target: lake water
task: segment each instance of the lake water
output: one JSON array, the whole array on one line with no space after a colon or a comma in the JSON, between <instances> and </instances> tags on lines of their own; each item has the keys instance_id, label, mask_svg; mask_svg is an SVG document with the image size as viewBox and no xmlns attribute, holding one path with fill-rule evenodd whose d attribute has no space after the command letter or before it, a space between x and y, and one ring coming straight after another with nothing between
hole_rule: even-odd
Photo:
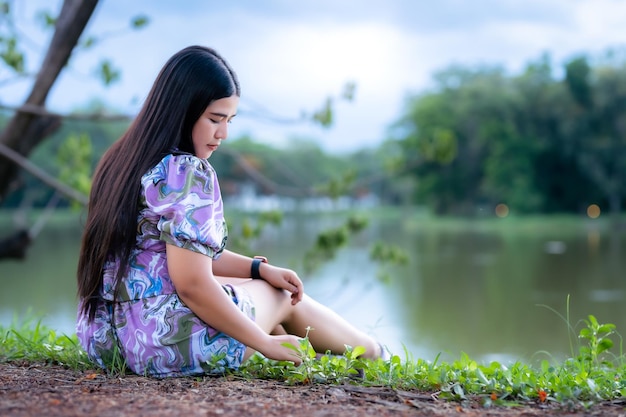
<instances>
[{"instance_id":1,"label":"lake water","mask_svg":"<svg viewBox=\"0 0 626 417\"><path fill-rule=\"evenodd\" d=\"M593 314L602 322L615 323L619 332L626 327L626 279L626 232L600 220L563 218L526 220L490 219L463 221L432 219L406 211L373 217L367 230L358 235L336 257L314 273L303 277L306 291L385 343L402 356L404 348L415 358L433 360L440 352L443 360L454 360L464 351L476 360L531 360L548 358L546 353L558 358L571 354L568 327L559 314L565 316L569 296L571 325L578 331L588 314ZM47 225L30 249L26 261L0 261L0 323L5 326L28 317L42 318L43 323L64 333L73 333L76 304L75 271L80 234L80 222L77 214L66 214ZM281 226L269 227L254 245L254 252L267 255L273 263L297 268L319 231L339 223L338 216L303 214L286 216ZM407 265L388 267L384 271L391 279L381 280L381 268L369 258L370 247L377 240L400 247L410 256ZM0 214L1 237L6 236L13 228L10 216Z\"/></svg>"}]
</instances>

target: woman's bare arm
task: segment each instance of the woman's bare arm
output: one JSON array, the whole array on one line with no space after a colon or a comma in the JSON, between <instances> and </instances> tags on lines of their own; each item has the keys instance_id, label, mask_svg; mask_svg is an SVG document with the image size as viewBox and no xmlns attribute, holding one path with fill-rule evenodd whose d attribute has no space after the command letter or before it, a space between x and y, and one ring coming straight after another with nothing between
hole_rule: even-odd
<instances>
[{"instance_id":1,"label":"woman's bare arm","mask_svg":"<svg viewBox=\"0 0 626 417\"><path fill-rule=\"evenodd\" d=\"M166 244L167 263L170 276L179 297L199 318L212 327L225 333L251 348L262 353L267 357L277 360L287 360L299 362L293 355L293 351L281 345L284 341L267 334L238 308L215 278L212 271L212 259L208 256L172 245Z\"/></svg>"},{"instance_id":2,"label":"woman's bare arm","mask_svg":"<svg viewBox=\"0 0 626 417\"><path fill-rule=\"evenodd\" d=\"M252 258L227 250L224 250L218 259L213 261L212 267L214 275L229 277L246 278L250 278Z\"/></svg>"},{"instance_id":3,"label":"woman's bare arm","mask_svg":"<svg viewBox=\"0 0 626 417\"><path fill-rule=\"evenodd\" d=\"M276 288L288 290L292 295L292 302L294 305L301 301L304 294L303 283L297 274L292 270L275 266L268 263L261 263L259 267L259 271L264 280ZM250 278L251 272L252 258L238 254L232 251L224 250L220 257L212 262L213 272L215 275L223 277L246 278Z\"/></svg>"}]
</instances>

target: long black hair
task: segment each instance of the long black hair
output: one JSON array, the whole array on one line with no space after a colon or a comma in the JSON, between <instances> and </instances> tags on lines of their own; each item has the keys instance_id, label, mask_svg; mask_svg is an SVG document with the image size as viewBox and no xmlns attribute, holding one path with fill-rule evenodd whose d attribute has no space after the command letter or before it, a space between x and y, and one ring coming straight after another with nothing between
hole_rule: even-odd
<instances>
[{"instance_id":1,"label":"long black hair","mask_svg":"<svg viewBox=\"0 0 626 417\"><path fill-rule=\"evenodd\" d=\"M93 178L85 227L83 234L77 271L78 295L84 301L82 305L83 313L93 320L103 280L103 269L107 259L117 259L121 262L116 281L115 297L123 275L128 268L130 255L135 244L140 195L140 178L169 153L176 151L194 153L191 132L195 123L213 101L235 95L240 97L240 87L236 74L224 59L213 49L199 46L190 46L178 52L169 59L158 75L140 111L128 129L103 156L99 163Z\"/></svg>"}]
</instances>

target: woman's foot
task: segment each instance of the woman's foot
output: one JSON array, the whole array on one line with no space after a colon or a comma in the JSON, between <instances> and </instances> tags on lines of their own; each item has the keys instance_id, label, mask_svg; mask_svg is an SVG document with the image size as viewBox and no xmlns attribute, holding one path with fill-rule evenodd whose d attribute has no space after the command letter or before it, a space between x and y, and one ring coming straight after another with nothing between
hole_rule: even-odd
<instances>
[{"instance_id":1,"label":"woman's foot","mask_svg":"<svg viewBox=\"0 0 626 417\"><path fill-rule=\"evenodd\" d=\"M388 361L391 359L392 355L388 348L382 344L383 343L378 342L378 345L380 349L380 353L379 358L380 358L384 361Z\"/></svg>"}]
</instances>

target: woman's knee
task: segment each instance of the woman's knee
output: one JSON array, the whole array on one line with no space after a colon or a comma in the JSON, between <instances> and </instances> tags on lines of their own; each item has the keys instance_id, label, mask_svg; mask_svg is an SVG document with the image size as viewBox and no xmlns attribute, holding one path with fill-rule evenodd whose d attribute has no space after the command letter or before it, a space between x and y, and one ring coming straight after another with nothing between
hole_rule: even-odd
<instances>
[{"instance_id":1,"label":"woman's knee","mask_svg":"<svg viewBox=\"0 0 626 417\"><path fill-rule=\"evenodd\" d=\"M292 305L291 293L286 290L282 289L275 289L276 293L277 305L288 314L296 307Z\"/></svg>"},{"instance_id":2,"label":"woman's knee","mask_svg":"<svg viewBox=\"0 0 626 417\"><path fill-rule=\"evenodd\" d=\"M264 281L256 280L248 282L242 285L250 295L253 300L256 309L259 310L270 311L283 316L289 313L291 305L291 294L285 290L276 288Z\"/></svg>"}]
</instances>

